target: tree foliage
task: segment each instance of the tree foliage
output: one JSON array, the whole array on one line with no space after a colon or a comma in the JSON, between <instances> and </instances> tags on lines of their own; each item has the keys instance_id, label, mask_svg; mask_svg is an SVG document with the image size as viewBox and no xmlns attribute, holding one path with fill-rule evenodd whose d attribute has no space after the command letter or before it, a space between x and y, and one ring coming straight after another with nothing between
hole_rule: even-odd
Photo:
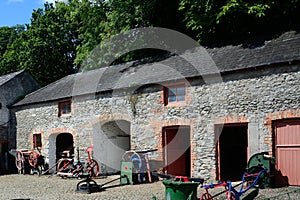
<instances>
[{"instance_id":1,"label":"tree foliage","mask_svg":"<svg viewBox=\"0 0 300 200\"><path fill-rule=\"evenodd\" d=\"M75 72L87 61L87 57L98 45L115 35L131 29L151 26L169 28L189 35L202 44L207 45L218 42L230 41L257 35L271 33L300 28L300 0L284 1L278 0L153 0L71 0L67 3L58 1L55 5L48 3L44 4L44 7L33 11L30 24L10 27L0 27L0 74L4 74L22 69L26 69L31 72L41 85L46 85L62 77ZM151 49L143 51L135 51L122 56L115 62L122 62L155 54L162 52Z\"/></svg>"},{"instance_id":2,"label":"tree foliage","mask_svg":"<svg viewBox=\"0 0 300 200\"><path fill-rule=\"evenodd\" d=\"M192 30L196 37L196 39L203 43L207 44L216 41L232 40L233 39L249 37L249 35L270 34L281 31L297 28L299 28L300 6L300 0L294 0L290 1L272 0L228 0L224 1L218 0L181 0L179 9L184 13L184 20L188 29Z\"/></svg>"},{"instance_id":3,"label":"tree foliage","mask_svg":"<svg viewBox=\"0 0 300 200\"><path fill-rule=\"evenodd\" d=\"M0 27L0 70L1 74L5 74L16 71L19 64L19 59L17 54L16 53L16 48L20 48L18 46L23 44L21 42L17 47L16 45L18 40L21 35L25 30L25 26L23 25L15 25L17 26L9 27Z\"/></svg>"}]
</instances>

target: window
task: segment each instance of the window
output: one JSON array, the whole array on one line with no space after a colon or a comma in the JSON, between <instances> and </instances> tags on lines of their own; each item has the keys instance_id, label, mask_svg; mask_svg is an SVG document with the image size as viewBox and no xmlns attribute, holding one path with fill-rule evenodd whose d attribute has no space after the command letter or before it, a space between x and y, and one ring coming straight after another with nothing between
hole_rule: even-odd
<instances>
[{"instance_id":1,"label":"window","mask_svg":"<svg viewBox=\"0 0 300 200\"><path fill-rule=\"evenodd\" d=\"M59 116L70 116L71 114L71 101L63 101L65 102L60 102L59 105Z\"/></svg>"},{"instance_id":2,"label":"window","mask_svg":"<svg viewBox=\"0 0 300 200\"><path fill-rule=\"evenodd\" d=\"M41 134L33 134L33 148L38 148L42 147L42 145Z\"/></svg>"},{"instance_id":3,"label":"window","mask_svg":"<svg viewBox=\"0 0 300 200\"><path fill-rule=\"evenodd\" d=\"M171 86L165 89L165 105L172 104L172 103L176 103L185 102L186 98L186 89L184 84L180 84L182 85Z\"/></svg>"}]
</instances>

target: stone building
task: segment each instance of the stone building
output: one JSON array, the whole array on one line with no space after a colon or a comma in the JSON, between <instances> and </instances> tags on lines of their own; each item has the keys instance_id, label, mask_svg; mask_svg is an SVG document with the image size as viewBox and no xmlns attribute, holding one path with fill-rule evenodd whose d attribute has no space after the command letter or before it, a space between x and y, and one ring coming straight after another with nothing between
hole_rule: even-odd
<instances>
[{"instance_id":1,"label":"stone building","mask_svg":"<svg viewBox=\"0 0 300 200\"><path fill-rule=\"evenodd\" d=\"M133 62L102 68L96 70L70 75L29 95L14 105L17 124L17 147L29 149L40 146L50 165L54 164L63 150L80 148L80 157L84 157L84 148L94 145L94 157L106 166L108 173L119 169L121 155L127 150L158 149L150 155L153 168L168 174L184 175L204 178L208 180L240 179L249 158L255 153L266 152L276 157L276 171L280 182L284 176L290 185L300 185L300 178L296 171L299 166L300 146L300 35L295 32L287 32L282 35L254 46L237 45L210 49L197 48L178 54L171 54L165 57Z\"/></svg>"},{"instance_id":2,"label":"stone building","mask_svg":"<svg viewBox=\"0 0 300 200\"><path fill-rule=\"evenodd\" d=\"M15 143L15 136L13 128L14 121L12 121L12 117L10 111L10 106L12 105L22 98L27 94L39 88L38 84L35 81L30 74L25 71L20 71L2 76L0 76L0 174L8 171L9 167L9 158L8 149L15 148L16 144Z\"/></svg>"}]
</instances>

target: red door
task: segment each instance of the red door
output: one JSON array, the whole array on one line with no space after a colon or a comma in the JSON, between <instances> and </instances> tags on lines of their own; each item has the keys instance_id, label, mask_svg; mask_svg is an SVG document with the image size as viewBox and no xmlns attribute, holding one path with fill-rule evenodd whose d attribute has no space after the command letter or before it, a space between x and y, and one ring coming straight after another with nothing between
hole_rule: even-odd
<instances>
[{"instance_id":1,"label":"red door","mask_svg":"<svg viewBox=\"0 0 300 200\"><path fill-rule=\"evenodd\" d=\"M280 185L300 185L300 175L299 171L300 165L300 119L296 120L287 120L275 122L275 145L276 167L276 183Z\"/></svg>"},{"instance_id":2,"label":"red door","mask_svg":"<svg viewBox=\"0 0 300 200\"><path fill-rule=\"evenodd\" d=\"M178 127L170 127L164 128L163 133L163 141L164 157L165 173L173 175L190 176L190 131L189 127L180 127L176 126Z\"/></svg>"}]
</instances>

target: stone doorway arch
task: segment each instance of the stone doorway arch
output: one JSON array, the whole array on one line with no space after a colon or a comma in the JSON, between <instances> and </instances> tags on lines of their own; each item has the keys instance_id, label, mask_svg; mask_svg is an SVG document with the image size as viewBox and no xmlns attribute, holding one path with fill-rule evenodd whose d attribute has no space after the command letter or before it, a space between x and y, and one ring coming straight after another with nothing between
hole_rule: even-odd
<instances>
[{"instance_id":1,"label":"stone doorway arch","mask_svg":"<svg viewBox=\"0 0 300 200\"><path fill-rule=\"evenodd\" d=\"M49 141L49 149L48 153L49 165L50 167L55 165L56 162L62 157L62 153L65 151L70 151L70 154L68 155L73 156L74 154L74 138L72 134L67 132L63 132L61 133L55 133L50 135L49 138L48 143Z\"/></svg>"},{"instance_id":2,"label":"stone doorway arch","mask_svg":"<svg viewBox=\"0 0 300 200\"><path fill-rule=\"evenodd\" d=\"M114 120L110 121L107 121L103 123L98 124L94 135L94 156L101 164L105 168L101 169L106 173L110 174L113 173L117 173L120 169L120 161L122 156L126 151L130 150L131 143L130 134L130 122L123 120Z\"/></svg>"}]
</instances>

